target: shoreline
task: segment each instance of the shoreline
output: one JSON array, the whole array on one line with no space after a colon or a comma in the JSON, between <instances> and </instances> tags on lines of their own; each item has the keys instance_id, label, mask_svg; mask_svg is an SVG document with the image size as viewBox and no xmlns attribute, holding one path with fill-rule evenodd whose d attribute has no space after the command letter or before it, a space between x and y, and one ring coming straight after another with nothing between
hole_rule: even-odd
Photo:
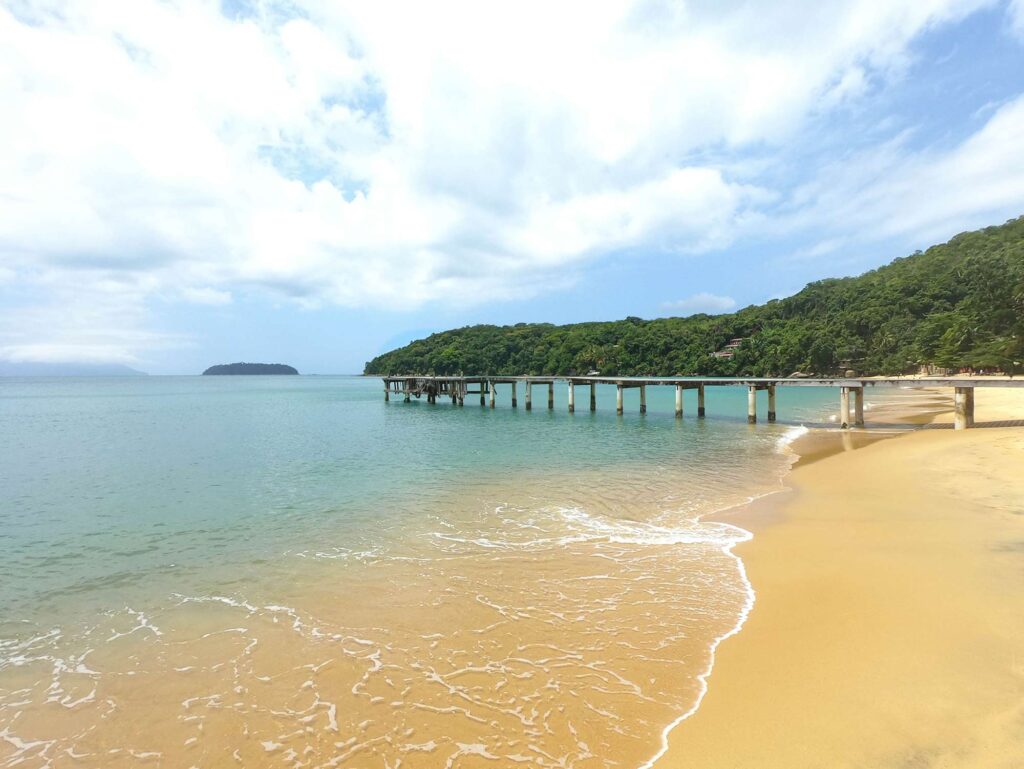
<instances>
[{"instance_id":1,"label":"shoreline","mask_svg":"<svg viewBox=\"0 0 1024 769\"><path fill-rule=\"evenodd\" d=\"M1023 554L1024 522L1015 508L1024 508L1024 485L992 488L1011 478L1024 455L1024 433L1018 429L922 430L919 425L951 422L951 404L926 391L914 391L911 397L877 405L873 413L908 427L885 432L812 429L790 447L799 456L783 481L785 489L714 517L754 533L735 548L756 599L734 630L715 643L704 693L691 710L665 729L663 748L640 769L702 767L931 766L1006 767L1024 746L1024 738L995 740L963 764L964 747L951 738L943 740L941 726L915 728L915 718L904 716L902 739L885 726L902 711L929 725L948 710L959 714L946 729L962 718L1010 717L1024 690L1024 669L1005 669L1005 654L982 659L977 663L991 679L1011 682L999 705L978 705L958 670L945 670L926 633L976 615L978 602L1004 617L998 631L985 628L984 616L965 632L975 644L1024 654L1024 619L1014 622L1012 607L1024 605L1024 585L1005 590L983 580L968 591L953 581L946 597L957 591L958 603L940 606L893 580L901 568L920 579L933 579L959 557L970 576L988 570L990 553L978 547L988 537L1005 545L1007 580ZM991 497L1018 516L977 519L986 512L952 489L936 495L950 458L969 451L975 464L991 472ZM1024 396L988 391L977 403L983 420L1005 420L1024 415ZM878 637L912 639L933 667L926 671L912 653L878 647ZM925 494L942 526L911 511ZM889 682L863 669L866 661L891 673ZM850 476L878 474L877 482L858 486ZM908 460L923 454L933 459L927 470ZM904 677L906 691L893 694L891 681ZM853 547L837 547L837 537L850 537ZM751 733L738 738L738 724L749 724ZM778 673L782 659L789 665L788 678ZM816 734L806 728L815 718L821 723ZM966 529L974 549L960 543ZM808 615L816 615L822 626L812 627ZM960 706L942 705L951 696ZM882 734L862 741L875 728ZM891 610L903 600L903 614Z\"/></svg>"}]
</instances>

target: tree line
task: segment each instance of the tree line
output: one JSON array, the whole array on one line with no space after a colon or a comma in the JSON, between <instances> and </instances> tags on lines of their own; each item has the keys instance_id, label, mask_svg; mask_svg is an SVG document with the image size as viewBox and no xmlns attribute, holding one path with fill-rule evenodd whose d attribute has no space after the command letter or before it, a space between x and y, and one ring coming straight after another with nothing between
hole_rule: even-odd
<instances>
[{"instance_id":1,"label":"tree line","mask_svg":"<svg viewBox=\"0 0 1024 769\"><path fill-rule=\"evenodd\" d=\"M793 296L721 315L698 315L647 320L631 316L623 320L562 325L521 323L511 326L477 325L437 333L376 357L365 365L364 374L579 375L598 370L603 375L784 376L795 372L829 375L853 369L858 375L911 373L927 365L953 369L1018 370L1024 362L1024 215L1005 224L959 235L946 242L858 276L813 282ZM744 340L728 356L714 355L736 338Z\"/></svg>"}]
</instances>

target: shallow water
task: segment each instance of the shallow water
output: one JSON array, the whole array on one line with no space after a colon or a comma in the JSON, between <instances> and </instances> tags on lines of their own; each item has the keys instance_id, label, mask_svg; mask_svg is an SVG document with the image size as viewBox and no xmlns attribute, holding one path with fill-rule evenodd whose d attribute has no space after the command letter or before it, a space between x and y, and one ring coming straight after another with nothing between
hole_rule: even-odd
<instances>
[{"instance_id":1,"label":"shallow water","mask_svg":"<svg viewBox=\"0 0 1024 769\"><path fill-rule=\"evenodd\" d=\"M646 417L628 392L624 417L614 414L614 388L598 388L598 411L567 414L560 387L555 411L512 409L500 388L498 409L384 401L380 380L337 377L157 378L96 380L0 380L0 423L4 437L0 508L0 766L134 765L144 760L170 767L233 765L374 767L573 766L639 766L658 751L663 730L698 701L716 640L734 629L750 604L751 590L730 548L748 533L703 517L777 489L790 462L783 439L800 419L819 420L836 395L819 389L779 390L780 425L745 424L746 393L740 387L709 390L707 419L698 421L689 392L682 421L672 417L673 388L649 388Z\"/></svg>"}]
</instances>

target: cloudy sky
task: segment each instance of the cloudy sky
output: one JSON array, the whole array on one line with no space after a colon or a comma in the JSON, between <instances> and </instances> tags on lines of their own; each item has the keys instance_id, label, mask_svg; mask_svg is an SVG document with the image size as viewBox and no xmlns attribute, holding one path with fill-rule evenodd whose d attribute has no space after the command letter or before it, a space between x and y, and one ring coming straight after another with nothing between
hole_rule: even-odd
<instances>
[{"instance_id":1,"label":"cloudy sky","mask_svg":"<svg viewBox=\"0 0 1024 769\"><path fill-rule=\"evenodd\" d=\"M152 373L195 373L214 363L241 360L281 361L312 373L357 373L369 357L431 331L472 323L557 322L724 311L791 293L817 278L860 273L956 234L1024 214L1024 0L841 0L452 3L375 3L328 0L36 0L1 0L0 25L0 360L121 362Z\"/></svg>"}]
</instances>

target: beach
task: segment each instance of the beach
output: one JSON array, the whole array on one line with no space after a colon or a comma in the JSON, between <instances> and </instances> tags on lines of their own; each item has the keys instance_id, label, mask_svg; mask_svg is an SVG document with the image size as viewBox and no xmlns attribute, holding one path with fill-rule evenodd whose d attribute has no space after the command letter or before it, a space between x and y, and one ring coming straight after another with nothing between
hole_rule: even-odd
<instances>
[{"instance_id":1,"label":"beach","mask_svg":"<svg viewBox=\"0 0 1024 769\"><path fill-rule=\"evenodd\" d=\"M708 692L696 714L671 731L667 753L656 764L669 769L848 767L1020 767L1024 749L1024 433L1019 426L972 430L928 429L865 445L839 434L812 434L794 447L803 457L785 483L791 490L756 503L729 520L755 532L752 540L736 547L756 593L756 603L742 630L719 646ZM978 423L1017 419L1024 415L1024 398L1019 391L978 389ZM928 395L924 411L939 424L951 421L940 399Z\"/></svg>"}]
</instances>

